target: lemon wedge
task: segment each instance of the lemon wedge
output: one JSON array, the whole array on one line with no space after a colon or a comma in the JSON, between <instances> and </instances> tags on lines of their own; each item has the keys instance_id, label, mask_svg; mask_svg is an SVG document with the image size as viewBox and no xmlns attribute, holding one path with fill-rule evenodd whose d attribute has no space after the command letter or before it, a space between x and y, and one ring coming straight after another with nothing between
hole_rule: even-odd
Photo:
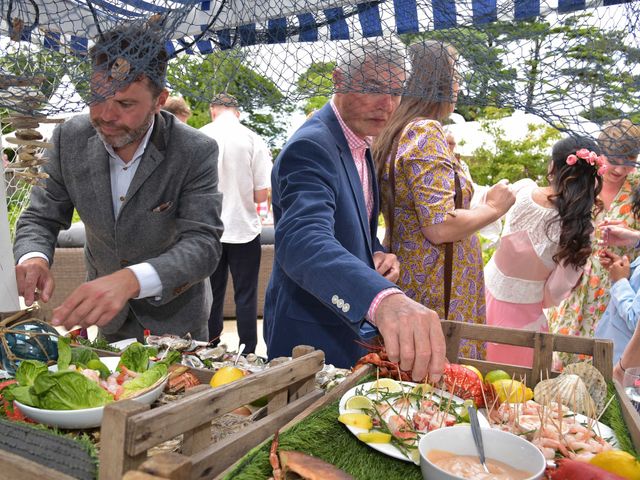
<instances>
[{"instance_id":1,"label":"lemon wedge","mask_svg":"<svg viewBox=\"0 0 640 480\"><path fill-rule=\"evenodd\" d=\"M373 409L373 403L370 399L365 396L359 395L355 395L347 400L345 404L345 409L356 409L358 410Z\"/></svg>"},{"instance_id":2,"label":"lemon wedge","mask_svg":"<svg viewBox=\"0 0 640 480\"><path fill-rule=\"evenodd\" d=\"M389 378L382 378L372 383L370 387L370 391L378 391L382 393L397 393L403 391L403 388L401 384L394 380Z\"/></svg>"},{"instance_id":3,"label":"lemon wedge","mask_svg":"<svg viewBox=\"0 0 640 480\"><path fill-rule=\"evenodd\" d=\"M358 439L366 443L390 443L391 439L391 435L387 433L374 431L372 432L366 432L357 434Z\"/></svg>"}]
</instances>

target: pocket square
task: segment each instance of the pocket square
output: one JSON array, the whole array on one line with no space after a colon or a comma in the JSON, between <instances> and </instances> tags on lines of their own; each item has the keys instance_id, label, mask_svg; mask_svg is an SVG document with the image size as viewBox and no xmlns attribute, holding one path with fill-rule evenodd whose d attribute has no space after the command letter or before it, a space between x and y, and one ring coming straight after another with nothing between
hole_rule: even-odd
<instances>
[{"instance_id":1,"label":"pocket square","mask_svg":"<svg viewBox=\"0 0 640 480\"><path fill-rule=\"evenodd\" d=\"M170 208L173 204L174 203L170 201L168 202L163 203L152 209L152 212L157 213L163 212L164 211Z\"/></svg>"}]
</instances>

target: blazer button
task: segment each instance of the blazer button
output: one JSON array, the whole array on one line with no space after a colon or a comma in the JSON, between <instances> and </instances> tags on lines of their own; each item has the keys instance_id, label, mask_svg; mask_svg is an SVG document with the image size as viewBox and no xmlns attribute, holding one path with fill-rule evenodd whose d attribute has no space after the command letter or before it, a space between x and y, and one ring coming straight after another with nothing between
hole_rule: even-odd
<instances>
[{"instance_id":1,"label":"blazer button","mask_svg":"<svg viewBox=\"0 0 640 480\"><path fill-rule=\"evenodd\" d=\"M344 303L344 305L342 306L342 310L345 314L346 313L350 310L350 304L348 303Z\"/></svg>"},{"instance_id":2,"label":"blazer button","mask_svg":"<svg viewBox=\"0 0 640 480\"><path fill-rule=\"evenodd\" d=\"M339 298L336 304L338 308L342 308L344 304L344 300L340 298L340 300Z\"/></svg>"},{"instance_id":3,"label":"blazer button","mask_svg":"<svg viewBox=\"0 0 640 480\"><path fill-rule=\"evenodd\" d=\"M130 265L130 262L127 260L122 260L120 261L120 265L123 269L124 268Z\"/></svg>"},{"instance_id":4,"label":"blazer button","mask_svg":"<svg viewBox=\"0 0 640 480\"><path fill-rule=\"evenodd\" d=\"M337 295L333 295L331 300L334 305L338 303L339 297Z\"/></svg>"}]
</instances>

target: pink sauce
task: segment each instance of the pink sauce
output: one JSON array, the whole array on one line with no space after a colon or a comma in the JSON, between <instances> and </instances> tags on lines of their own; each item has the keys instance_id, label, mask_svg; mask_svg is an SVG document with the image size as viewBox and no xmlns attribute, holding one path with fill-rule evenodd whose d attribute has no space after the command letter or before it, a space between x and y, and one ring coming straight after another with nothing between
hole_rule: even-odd
<instances>
[{"instance_id":1,"label":"pink sauce","mask_svg":"<svg viewBox=\"0 0 640 480\"><path fill-rule=\"evenodd\" d=\"M502 462L491 459L486 459L486 464L490 473L486 473L481 464L478 456L460 455L438 449L429 451L427 458L430 462L446 472L462 478L474 480L524 480L532 476L532 473L525 471L516 469Z\"/></svg>"}]
</instances>

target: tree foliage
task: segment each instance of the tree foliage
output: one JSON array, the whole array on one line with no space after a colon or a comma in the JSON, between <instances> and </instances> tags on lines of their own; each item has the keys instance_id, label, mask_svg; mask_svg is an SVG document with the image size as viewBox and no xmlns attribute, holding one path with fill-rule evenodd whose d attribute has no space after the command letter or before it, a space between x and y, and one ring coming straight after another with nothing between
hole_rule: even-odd
<instances>
[{"instance_id":1,"label":"tree foliage","mask_svg":"<svg viewBox=\"0 0 640 480\"><path fill-rule=\"evenodd\" d=\"M530 178L540 184L544 181L548 167L549 153L551 145L561 137L560 133L552 127L536 125L529 125L528 132L522 140L507 140L504 130L496 126L495 122L487 121L483 123L482 129L490 134L495 145L495 149L485 146L475 150L472 157L465 160L469 167L474 182L480 185L492 185L502 179L507 179L512 182L525 178Z\"/></svg>"},{"instance_id":2,"label":"tree foliage","mask_svg":"<svg viewBox=\"0 0 640 480\"><path fill-rule=\"evenodd\" d=\"M303 110L307 115L321 108L329 101L333 91L332 73L335 68L335 62L321 62L314 63L304 72L299 77L296 83L296 92L307 99L303 106Z\"/></svg>"},{"instance_id":3,"label":"tree foliage","mask_svg":"<svg viewBox=\"0 0 640 480\"><path fill-rule=\"evenodd\" d=\"M293 108L285 99L283 94L274 82L250 68L246 64L243 52L234 50L213 53L205 57L184 55L170 61L168 77L171 88L185 97L194 113L188 123L197 129L210 121L208 100L223 92L233 95L238 101L241 111L247 114L241 122L265 138L271 146L281 142L286 129L286 118Z\"/></svg>"}]
</instances>

